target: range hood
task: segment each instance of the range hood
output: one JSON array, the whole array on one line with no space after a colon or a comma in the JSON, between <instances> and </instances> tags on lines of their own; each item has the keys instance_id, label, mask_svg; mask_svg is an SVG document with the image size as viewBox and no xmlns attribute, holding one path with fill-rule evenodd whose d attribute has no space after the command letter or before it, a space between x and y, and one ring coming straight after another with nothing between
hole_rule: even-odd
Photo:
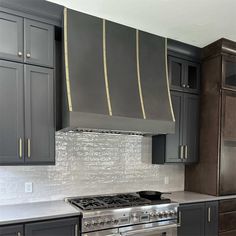
<instances>
[{"instance_id":1,"label":"range hood","mask_svg":"<svg viewBox=\"0 0 236 236\"><path fill-rule=\"evenodd\" d=\"M135 134L152 135L173 133L175 128L175 121L172 106L169 88L167 65L167 39L144 32L99 18L65 8L64 13L64 67L63 100L63 130L68 131L92 131L128 133Z\"/></svg>"}]
</instances>

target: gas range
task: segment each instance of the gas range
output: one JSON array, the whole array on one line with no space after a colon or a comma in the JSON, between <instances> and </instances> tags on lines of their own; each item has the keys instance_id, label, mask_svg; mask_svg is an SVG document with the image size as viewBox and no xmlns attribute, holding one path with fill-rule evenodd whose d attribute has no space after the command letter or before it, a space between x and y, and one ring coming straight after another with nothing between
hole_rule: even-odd
<instances>
[{"instance_id":1,"label":"gas range","mask_svg":"<svg viewBox=\"0 0 236 236\"><path fill-rule=\"evenodd\" d=\"M101 235L125 235L120 232L134 226L140 227L143 226L146 230L150 225L151 229L156 225L156 227L172 225L177 227L177 218L178 204L173 202L169 199L163 198L159 200L154 200L154 201L142 198L136 193L132 193L128 194L122 194L99 196L67 198L66 200L82 212L81 232L83 236ZM167 235L176 235L174 234L164 234ZM103 233L107 231L107 234Z\"/></svg>"}]
</instances>

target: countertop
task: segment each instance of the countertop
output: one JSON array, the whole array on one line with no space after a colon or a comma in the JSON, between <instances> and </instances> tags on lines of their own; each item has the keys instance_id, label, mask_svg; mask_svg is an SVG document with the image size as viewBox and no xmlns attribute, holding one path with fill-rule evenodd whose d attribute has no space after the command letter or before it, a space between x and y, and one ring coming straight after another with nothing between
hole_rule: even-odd
<instances>
[{"instance_id":1,"label":"countertop","mask_svg":"<svg viewBox=\"0 0 236 236\"><path fill-rule=\"evenodd\" d=\"M202 194L191 192L185 191L181 191L179 192L173 192L169 195L170 194L163 195L163 197L170 198L172 201L177 202L181 204L196 203L200 202L213 201L224 200L236 198L236 195L224 196L218 196L220 197L209 195Z\"/></svg>"},{"instance_id":2,"label":"countertop","mask_svg":"<svg viewBox=\"0 0 236 236\"><path fill-rule=\"evenodd\" d=\"M80 212L75 208L67 203L63 201L51 201L49 202L45 202L29 203L13 205L6 205L0 206L0 225L14 224L18 223L34 221L39 221L43 220L60 218L76 216L80 215Z\"/></svg>"}]
</instances>

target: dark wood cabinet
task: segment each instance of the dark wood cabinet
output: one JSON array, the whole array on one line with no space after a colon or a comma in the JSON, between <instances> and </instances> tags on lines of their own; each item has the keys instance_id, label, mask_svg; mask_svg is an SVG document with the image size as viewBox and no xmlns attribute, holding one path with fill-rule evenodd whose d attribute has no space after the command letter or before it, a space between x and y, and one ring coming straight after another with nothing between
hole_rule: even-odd
<instances>
[{"instance_id":1,"label":"dark wood cabinet","mask_svg":"<svg viewBox=\"0 0 236 236\"><path fill-rule=\"evenodd\" d=\"M199 93L200 89L200 64L179 58L177 57L169 56L168 59L169 70L169 74L170 86L172 90L174 90L192 93Z\"/></svg>"},{"instance_id":2,"label":"dark wood cabinet","mask_svg":"<svg viewBox=\"0 0 236 236\"><path fill-rule=\"evenodd\" d=\"M203 77L202 82L200 119L200 160L198 165L187 167L185 174L186 190L213 195L221 195L236 194L236 186L235 181L236 174L235 169L236 161L235 157L236 145L236 114L235 110L236 104L236 91L234 86L236 67L236 55L233 49L236 45L236 43L225 39L222 39L203 49L203 55L205 55L202 67L202 73Z\"/></svg>"},{"instance_id":3,"label":"dark wood cabinet","mask_svg":"<svg viewBox=\"0 0 236 236\"><path fill-rule=\"evenodd\" d=\"M1 113L0 120L0 164L3 165L30 164L53 164L55 161L55 136L54 113L54 85L53 70L50 69L32 66L24 66L21 64L4 61L0 61L0 109Z\"/></svg>"},{"instance_id":4,"label":"dark wood cabinet","mask_svg":"<svg viewBox=\"0 0 236 236\"><path fill-rule=\"evenodd\" d=\"M176 163L187 163L185 164L196 163L198 160L199 136L199 96L197 95L179 92L172 91L171 94L172 99L172 103L176 121L175 130L174 134L154 136L152 145L153 153L153 164Z\"/></svg>"},{"instance_id":5,"label":"dark wood cabinet","mask_svg":"<svg viewBox=\"0 0 236 236\"><path fill-rule=\"evenodd\" d=\"M13 15L8 14L6 13L0 12L0 36L1 34L0 41L0 58L9 60L18 61L22 62L24 60L23 53L23 18Z\"/></svg>"},{"instance_id":6,"label":"dark wood cabinet","mask_svg":"<svg viewBox=\"0 0 236 236\"><path fill-rule=\"evenodd\" d=\"M67 218L69 219L56 220L41 222L32 223L28 224L25 224L25 236L79 236L79 219L77 218Z\"/></svg>"},{"instance_id":7,"label":"dark wood cabinet","mask_svg":"<svg viewBox=\"0 0 236 236\"><path fill-rule=\"evenodd\" d=\"M0 227L0 236L21 236L25 235L23 233L23 225L18 225L14 226L4 226Z\"/></svg>"},{"instance_id":8,"label":"dark wood cabinet","mask_svg":"<svg viewBox=\"0 0 236 236\"><path fill-rule=\"evenodd\" d=\"M23 79L23 65L11 62L4 61L0 61L0 109L1 113L0 120L0 164L7 164L12 163L19 164L24 162L24 158L23 154L24 150L23 144L24 140L24 97L23 88L24 84Z\"/></svg>"},{"instance_id":9,"label":"dark wood cabinet","mask_svg":"<svg viewBox=\"0 0 236 236\"><path fill-rule=\"evenodd\" d=\"M31 64L49 67L54 67L54 26L32 20L27 19L6 13L0 12L0 32L1 36L0 41L0 58L8 60L23 62Z\"/></svg>"},{"instance_id":10,"label":"dark wood cabinet","mask_svg":"<svg viewBox=\"0 0 236 236\"><path fill-rule=\"evenodd\" d=\"M25 158L25 162L29 164L35 164L40 163L49 164L53 164L55 160L55 135L54 112L54 82L53 71L54 70L50 69L27 65L25 68L25 135Z\"/></svg>"},{"instance_id":11,"label":"dark wood cabinet","mask_svg":"<svg viewBox=\"0 0 236 236\"><path fill-rule=\"evenodd\" d=\"M217 201L215 202L208 202L204 203L188 204L180 205L179 210L179 221L180 227L178 227L178 236L214 236L218 235L218 203Z\"/></svg>"},{"instance_id":12,"label":"dark wood cabinet","mask_svg":"<svg viewBox=\"0 0 236 236\"><path fill-rule=\"evenodd\" d=\"M27 19L25 19L24 22L24 58L25 62L30 64L44 66L49 67L53 67L54 65L54 27L51 25Z\"/></svg>"}]
</instances>

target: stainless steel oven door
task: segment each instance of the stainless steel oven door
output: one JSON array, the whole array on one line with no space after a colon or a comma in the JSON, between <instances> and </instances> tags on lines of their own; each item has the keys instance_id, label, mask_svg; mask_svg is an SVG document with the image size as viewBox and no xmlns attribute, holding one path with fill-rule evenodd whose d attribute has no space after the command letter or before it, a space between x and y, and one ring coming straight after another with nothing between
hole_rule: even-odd
<instances>
[{"instance_id":1,"label":"stainless steel oven door","mask_svg":"<svg viewBox=\"0 0 236 236\"><path fill-rule=\"evenodd\" d=\"M109 230L104 230L95 232L87 233L83 233L82 236L120 236L120 232L119 234L118 229L113 229Z\"/></svg>"},{"instance_id":2,"label":"stainless steel oven door","mask_svg":"<svg viewBox=\"0 0 236 236\"><path fill-rule=\"evenodd\" d=\"M142 225L133 226L122 228L121 228L119 232L120 232L121 236L177 236L177 224L175 223L166 222L162 223L154 223Z\"/></svg>"}]
</instances>

